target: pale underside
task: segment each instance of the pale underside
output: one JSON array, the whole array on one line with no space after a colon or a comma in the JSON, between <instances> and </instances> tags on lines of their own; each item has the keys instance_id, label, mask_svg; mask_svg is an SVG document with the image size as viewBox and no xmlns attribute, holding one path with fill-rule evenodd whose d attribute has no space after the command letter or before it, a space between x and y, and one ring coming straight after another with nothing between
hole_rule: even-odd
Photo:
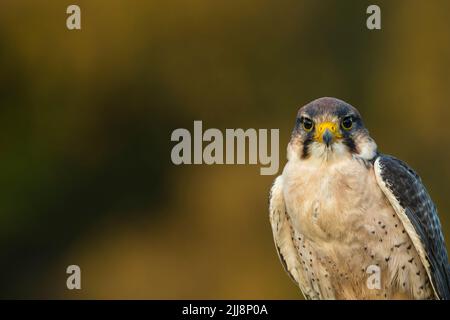
<instances>
[{"instance_id":1,"label":"pale underside","mask_svg":"<svg viewBox=\"0 0 450 320\"><path fill-rule=\"evenodd\" d=\"M421 249L411 241L409 226L404 224L378 185L373 165L351 157L346 157L333 161L302 161L292 158L287 164L282 175L277 178L271 191L270 208L270 217L276 245L284 265L305 296L312 299L429 299L435 297L422 257L418 253ZM368 286L368 279L379 270L380 287Z\"/></svg>"}]
</instances>

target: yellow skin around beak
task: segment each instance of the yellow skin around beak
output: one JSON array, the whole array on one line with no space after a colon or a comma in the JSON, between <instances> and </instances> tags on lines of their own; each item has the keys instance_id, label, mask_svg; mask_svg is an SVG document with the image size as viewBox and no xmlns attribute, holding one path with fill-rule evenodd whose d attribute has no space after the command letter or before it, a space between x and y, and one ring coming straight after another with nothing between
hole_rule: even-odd
<instances>
[{"instance_id":1,"label":"yellow skin around beak","mask_svg":"<svg viewBox=\"0 0 450 320\"><path fill-rule=\"evenodd\" d=\"M322 122L316 126L316 132L314 136L314 139L319 142L323 142L323 137L324 133L328 130L331 134L333 143L336 139L342 138L342 134L339 131L338 127L335 123L331 122Z\"/></svg>"}]
</instances>

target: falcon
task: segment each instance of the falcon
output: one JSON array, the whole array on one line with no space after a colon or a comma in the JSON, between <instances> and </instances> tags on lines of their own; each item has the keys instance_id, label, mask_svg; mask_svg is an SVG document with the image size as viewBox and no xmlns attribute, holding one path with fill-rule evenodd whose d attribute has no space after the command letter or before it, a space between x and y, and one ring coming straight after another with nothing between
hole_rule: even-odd
<instances>
[{"instance_id":1,"label":"falcon","mask_svg":"<svg viewBox=\"0 0 450 320\"><path fill-rule=\"evenodd\" d=\"M282 264L307 299L450 299L450 270L444 238L436 208L417 173L404 162L393 157L379 153L375 142L370 136L357 109L345 102L334 98L320 98L299 109L287 151L288 160L281 175L276 178L270 192L270 220L275 244ZM378 276L375 287L368 278Z\"/></svg>"}]
</instances>

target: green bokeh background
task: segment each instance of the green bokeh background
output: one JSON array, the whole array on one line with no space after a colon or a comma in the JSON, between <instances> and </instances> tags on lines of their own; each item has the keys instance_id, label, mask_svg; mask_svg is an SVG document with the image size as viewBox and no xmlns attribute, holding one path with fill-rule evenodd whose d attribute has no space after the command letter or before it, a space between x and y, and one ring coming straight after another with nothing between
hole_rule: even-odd
<instances>
[{"instance_id":1,"label":"green bokeh background","mask_svg":"<svg viewBox=\"0 0 450 320\"><path fill-rule=\"evenodd\" d=\"M280 128L280 167L285 163L285 149L298 107L320 96L335 96L357 106L381 151L405 160L418 171L438 207L446 238L450 238L450 200L448 193L450 150L450 1L375 1L382 9L382 31L369 31L366 27L366 8L374 1L302 0L283 1L253 0L229 1L57 0L2 0L0 4L0 298L146 298L300 299L300 292L284 273L273 246L267 206L268 191L274 176L259 176L259 165L174 166L170 160L170 133L179 126L192 130L194 120L202 120L204 128ZM65 26L66 7L77 3L82 9L82 31L68 31ZM82 268L82 291L67 291L65 268L72 263Z\"/></svg>"}]
</instances>

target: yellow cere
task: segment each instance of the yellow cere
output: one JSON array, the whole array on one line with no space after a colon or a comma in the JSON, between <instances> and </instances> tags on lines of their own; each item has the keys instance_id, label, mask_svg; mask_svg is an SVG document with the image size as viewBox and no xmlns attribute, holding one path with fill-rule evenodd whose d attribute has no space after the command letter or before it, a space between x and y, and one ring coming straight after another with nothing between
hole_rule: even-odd
<instances>
[{"instance_id":1,"label":"yellow cere","mask_svg":"<svg viewBox=\"0 0 450 320\"><path fill-rule=\"evenodd\" d=\"M314 139L320 142L324 141L323 140L323 133L324 135L326 129L328 129L333 136L333 140L338 138L342 138L342 135L338 129L338 127L335 123L331 122L323 122L317 125L316 133L314 137Z\"/></svg>"}]
</instances>

